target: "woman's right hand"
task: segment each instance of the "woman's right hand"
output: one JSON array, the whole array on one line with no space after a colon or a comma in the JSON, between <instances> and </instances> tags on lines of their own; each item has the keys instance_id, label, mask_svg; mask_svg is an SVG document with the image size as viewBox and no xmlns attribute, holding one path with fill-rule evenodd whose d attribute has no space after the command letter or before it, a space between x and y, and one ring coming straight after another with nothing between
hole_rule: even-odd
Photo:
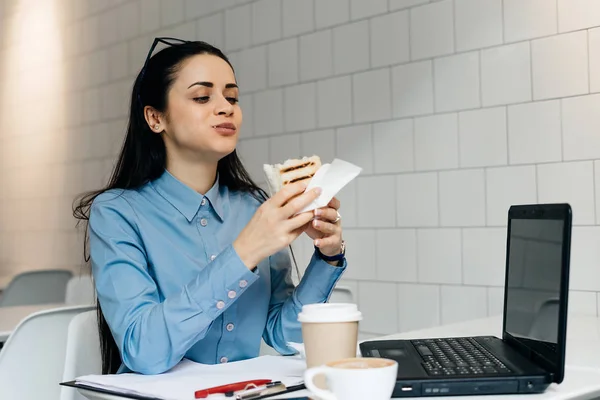
<instances>
[{"instance_id":1,"label":"woman's right hand","mask_svg":"<svg viewBox=\"0 0 600 400\"><path fill-rule=\"evenodd\" d=\"M285 248L303 232L306 226L314 217L314 212L306 212L296 215L301 210L317 198L320 193L320 189L316 188L306 192L307 183L303 181L285 186L278 192L259 207L252 218L233 243L234 248L240 258L249 269L256 267L261 260Z\"/></svg>"}]
</instances>

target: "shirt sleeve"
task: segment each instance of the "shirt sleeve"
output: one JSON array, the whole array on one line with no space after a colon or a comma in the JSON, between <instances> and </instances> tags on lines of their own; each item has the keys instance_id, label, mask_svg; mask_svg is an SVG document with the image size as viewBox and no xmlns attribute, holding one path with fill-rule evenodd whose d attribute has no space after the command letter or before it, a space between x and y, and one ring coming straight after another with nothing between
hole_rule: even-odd
<instances>
[{"instance_id":1,"label":"shirt sleeve","mask_svg":"<svg viewBox=\"0 0 600 400\"><path fill-rule=\"evenodd\" d=\"M104 202L101 195L92 204L89 225L91 262L99 303L119 349L123 363L132 371L144 374L157 374L167 371L178 363L193 344L205 336L213 321L231 305L259 277L245 266L231 245L222 252L176 294L165 298L161 298L156 283L149 272L145 249L135 222L135 213L127 201L121 195Z\"/></svg>"},{"instance_id":2,"label":"shirt sleeve","mask_svg":"<svg viewBox=\"0 0 600 400\"><path fill-rule=\"evenodd\" d=\"M295 354L295 350L287 346L288 342L302 343L301 326L297 319L303 305L327 302L333 289L347 267L346 259L338 266L333 266L320 258L314 253L300 282L295 289L291 277L291 263L287 250L283 250L270 257L271 279L272 290L266 326L263 335L264 342L283 355Z\"/></svg>"}]
</instances>

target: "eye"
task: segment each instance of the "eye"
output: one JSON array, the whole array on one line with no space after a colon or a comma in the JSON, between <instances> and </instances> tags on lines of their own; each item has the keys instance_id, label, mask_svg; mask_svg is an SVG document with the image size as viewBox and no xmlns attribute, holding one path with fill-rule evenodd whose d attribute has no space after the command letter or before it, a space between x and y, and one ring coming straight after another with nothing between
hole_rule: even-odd
<instances>
[{"instance_id":1,"label":"eye","mask_svg":"<svg viewBox=\"0 0 600 400\"><path fill-rule=\"evenodd\" d=\"M210 98L209 96L203 96L201 97L197 97L193 99L195 101L199 103L203 104L208 102Z\"/></svg>"},{"instance_id":2,"label":"eye","mask_svg":"<svg viewBox=\"0 0 600 400\"><path fill-rule=\"evenodd\" d=\"M235 104L239 102L239 99L234 97L229 97L225 98L232 104Z\"/></svg>"}]
</instances>

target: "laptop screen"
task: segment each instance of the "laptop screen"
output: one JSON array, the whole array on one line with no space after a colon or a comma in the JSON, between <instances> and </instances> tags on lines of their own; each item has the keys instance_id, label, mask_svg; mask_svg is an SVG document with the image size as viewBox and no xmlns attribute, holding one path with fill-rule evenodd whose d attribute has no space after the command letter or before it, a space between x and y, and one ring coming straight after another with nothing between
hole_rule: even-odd
<instances>
[{"instance_id":1,"label":"laptop screen","mask_svg":"<svg viewBox=\"0 0 600 400\"><path fill-rule=\"evenodd\" d=\"M539 357L550 367L557 367L562 363L559 342L563 328L560 317L561 303L566 306L566 292L561 302L561 292L565 286L563 281L569 277L564 273L568 266L568 258L569 246L565 246L565 241L570 241L570 220L565 212L549 210L544 211L542 206L530 206L525 208L518 207L512 210L509 221L508 264L506 280L505 313L504 330L529 351L533 351Z\"/></svg>"}]
</instances>

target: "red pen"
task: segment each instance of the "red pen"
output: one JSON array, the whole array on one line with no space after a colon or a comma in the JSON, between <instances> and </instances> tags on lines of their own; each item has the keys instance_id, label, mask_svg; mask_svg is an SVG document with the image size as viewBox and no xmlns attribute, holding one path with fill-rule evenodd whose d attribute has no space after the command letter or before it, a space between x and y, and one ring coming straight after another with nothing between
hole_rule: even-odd
<instances>
[{"instance_id":1,"label":"red pen","mask_svg":"<svg viewBox=\"0 0 600 400\"><path fill-rule=\"evenodd\" d=\"M258 386L267 384L273 381L269 379L259 379L255 380L244 381L228 384L206 389L199 390L195 392L195 399L205 398L212 394L217 394L215 393L223 394L256 387Z\"/></svg>"}]
</instances>

